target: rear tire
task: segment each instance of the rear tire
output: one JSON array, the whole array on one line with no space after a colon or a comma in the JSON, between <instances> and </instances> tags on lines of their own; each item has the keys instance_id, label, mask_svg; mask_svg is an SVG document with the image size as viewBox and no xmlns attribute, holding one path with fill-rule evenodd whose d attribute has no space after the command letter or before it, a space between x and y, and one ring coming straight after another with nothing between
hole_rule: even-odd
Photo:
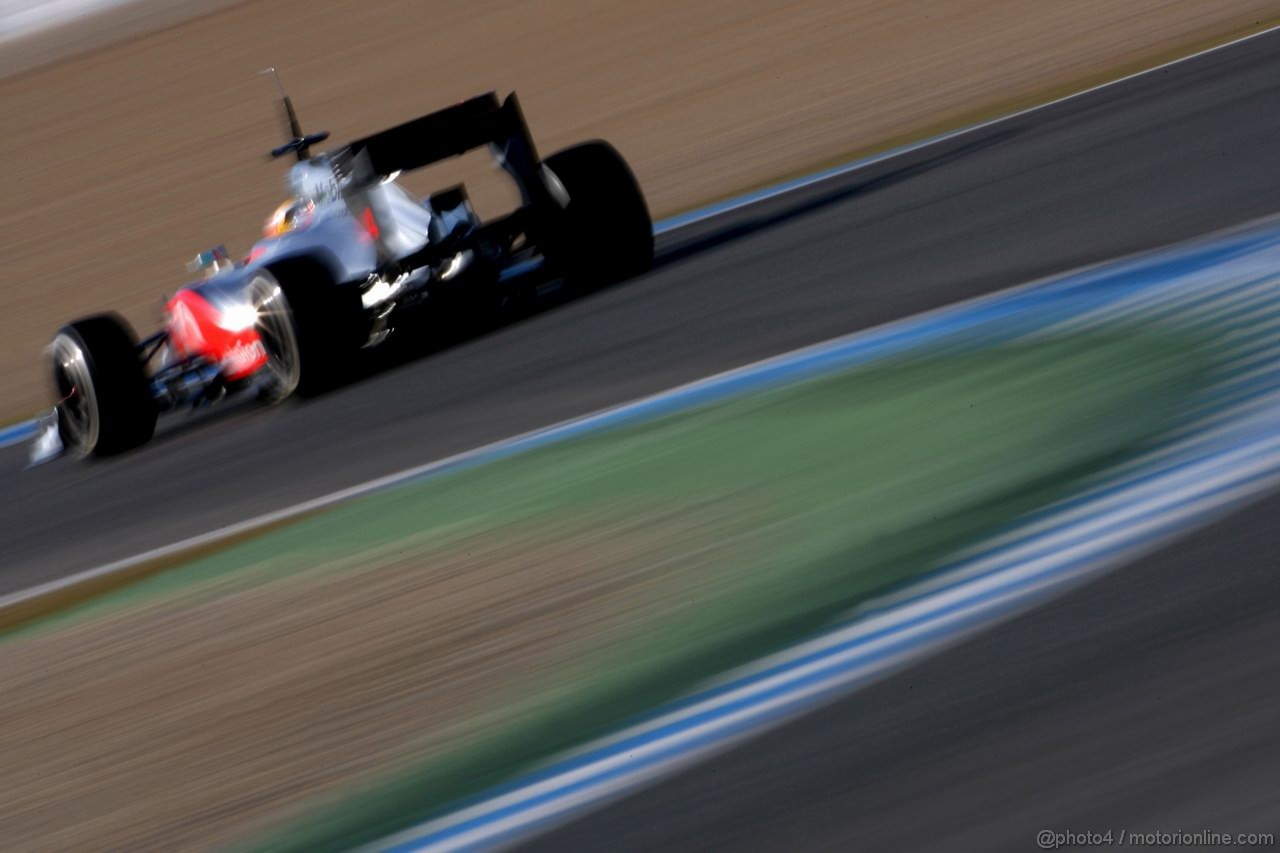
<instances>
[{"instance_id":1,"label":"rear tire","mask_svg":"<svg viewBox=\"0 0 1280 853\"><path fill-rule=\"evenodd\" d=\"M144 444L153 437L158 416L158 407L150 392L145 367L137 350L137 340L130 326L117 315L107 314L86 318L70 324L59 331L51 347L55 390L60 401L57 407L59 431L64 446L76 453L103 456L117 454Z\"/></svg>"},{"instance_id":2,"label":"rear tire","mask_svg":"<svg viewBox=\"0 0 1280 853\"><path fill-rule=\"evenodd\" d=\"M651 218L642 192L632 172L620 154L608 143L598 140L578 145L550 156L544 162L553 195L559 196L564 206L551 225L543 242L544 254L561 269L569 285L589 288L610 284L644 272L652 265L654 242Z\"/></svg>"}]
</instances>

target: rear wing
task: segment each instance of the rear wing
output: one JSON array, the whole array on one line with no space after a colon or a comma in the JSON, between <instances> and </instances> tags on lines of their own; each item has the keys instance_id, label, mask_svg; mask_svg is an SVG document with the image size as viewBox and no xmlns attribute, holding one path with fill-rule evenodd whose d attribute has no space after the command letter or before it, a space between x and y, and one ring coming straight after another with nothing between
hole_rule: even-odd
<instances>
[{"instance_id":1,"label":"rear wing","mask_svg":"<svg viewBox=\"0 0 1280 853\"><path fill-rule=\"evenodd\" d=\"M501 101L491 92L350 143L343 152L353 159L363 153L368 159L368 166L375 175L384 176L400 171L414 170L486 145L494 145L501 159L521 159L530 165L538 163L536 152L515 93Z\"/></svg>"},{"instance_id":2,"label":"rear wing","mask_svg":"<svg viewBox=\"0 0 1280 853\"><path fill-rule=\"evenodd\" d=\"M434 247L427 246L421 257L397 258L384 238L391 217L386 201L376 189L385 178L399 172L415 170L486 145L516 183L523 201L520 210L486 226L492 232L516 230L530 209L558 205L542 176L541 164L514 92L500 102L494 93L488 93L353 142L333 154L332 163L349 210L366 225L384 262L395 260L410 267L434 261Z\"/></svg>"}]
</instances>

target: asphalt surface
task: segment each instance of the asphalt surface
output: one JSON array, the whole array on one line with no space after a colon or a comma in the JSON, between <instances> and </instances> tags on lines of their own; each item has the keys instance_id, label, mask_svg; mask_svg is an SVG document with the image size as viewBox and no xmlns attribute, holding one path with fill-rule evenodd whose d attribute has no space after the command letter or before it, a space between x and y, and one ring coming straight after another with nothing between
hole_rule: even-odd
<instances>
[{"instance_id":1,"label":"asphalt surface","mask_svg":"<svg viewBox=\"0 0 1280 853\"><path fill-rule=\"evenodd\" d=\"M138 453L104 463L60 462L23 472L23 449L1 450L0 592L22 588L403 468L803 345L1094 261L1183 239L1275 211L1280 194L1279 35L1269 35L683 231L661 241L659 268L641 279L573 302L457 346L386 370L328 396L261 412L245 406L181 424ZM553 847L688 846L1032 849L1035 829L1105 818L1149 817L1153 828L1247 830L1273 816L1277 776L1277 623L1267 603L1276 600L1274 500L1158 558L1093 586L772 736L546 839Z\"/></svg>"}]
</instances>

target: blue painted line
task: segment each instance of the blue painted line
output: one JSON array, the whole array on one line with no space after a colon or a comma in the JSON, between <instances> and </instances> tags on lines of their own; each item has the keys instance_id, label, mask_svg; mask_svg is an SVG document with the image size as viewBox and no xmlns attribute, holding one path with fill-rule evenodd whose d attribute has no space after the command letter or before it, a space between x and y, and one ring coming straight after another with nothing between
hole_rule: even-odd
<instances>
[{"instance_id":1,"label":"blue painted line","mask_svg":"<svg viewBox=\"0 0 1280 853\"><path fill-rule=\"evenodd\" d=\"M659 236L747 207L767 201L856 172L877 164L936 143L942 137L937 137L920 143L900 147L875 155L855 159L840 165L797 178L773 184L764 188L663 219L654 224L654 235Z\"/></svg>"},{"instance_id":2,"label":"blue painted line","mask_svg":"<svg viewBox=\"0 0 1280 853\"><path fill-rule=\"evenodd\" d=\"M1200 313L1199 308L1212 305L1227 297L1256 288L1265 283L1273 280L1275 276L1263 276L1218 289L1209 289L1194 298L1181 303L1160 306L1149 312L1143 311L1141 315L1144 322L1168 320L1183 315L1194 315ZM1216 328L1224 326L1234 320L1256 313L1255 303L1277 302L1275 294L1259 293L1243 305L1233 305L1197 318L1199 324Z\"/></svg>"},{"instance_id":3,"label":"blue painted line","mask_svg":"<svg viewBox=\"0 0 1280 853\"><path fill-rule=\"evenodd\" d=\"M1275 369L1246 380L1235 380L1226 383L1216 392L1208 395L1202 402L1202 408L1220 410L1238 402L1243 402L1275 391L1280 388L1280 369Z\"/></svg>"},{"instance_id":4,"label":"blue painted line","mask_svg":"<svg viewBox=\"0 0 1280 853\"><path fill-rule=\"evenodd\" d=\"M898 589L903 590L964 570L985 560L999 560L1002 554L1007 555L1026 548L1030 543L1069 531L1073 528L1113 515L1110 510L1101 510L1041 531L1022 540L1011 542L921 576L914 583L901 585ZM865 609L858 617L868 616L916 603L937 594L958 588L973 578L966 577L951 584L931 587L924 593L895 601L889 607ZM1167 512L1167 508L1159 507L1092 529L1090 535L1099 537L1122 530L1134 524L1157 518ZM1031 562L1051 556L1061 550L1062 545L1050 544L1016 558L1021 562ZM1274 448L1260 448L1240 458L1238 462L1256 461L1275 453ZM1207 459L1198 459L1176 468L1187 468L1202 464L1215 457L1225 457L1232 452L1224 450L1214 454ZM1164 475L1152 478L1155 482L1177 472L1168 470ZM994 568L982 574L989 574L1000 569Z\"/></svg>"},{"instance_id":5,"label":"blue painted line","mask_svg":"<svg viewBox=\"0 0 1280 853\"><path fill-rule=\"evenodd\" d=\"M2 448L34 438L39 430L38 422L34 419L9 426L0 430L0 448Z\"/></svg>"},{"instance_id":6,"label":"blue painted line","mask_svg":"<svg viewBox=\"0 0 1280 853\"><path fill-rule=\"evenodd\" d=\"M1240 403L1244 403L1263 395L1274 388L1274 380L1280 373L1280 367L1269 364L1263 364L1232 372L1224 376L1217 389L1211 393L1200 396L1193 411L1210 410L1222 410Z\"/></svg>"},{"instance_id":7,"label":"blue painted line","mask_svg":"<svg viewBox=\"0 0 1280 853\"><path fill-rule=\"evenodd\" d=\"M1238 337L1240 344L1229 351L1230 359L1233 363L1246 362L1260 355L1267 354L1269 350L1274 355L1276 350L1280 348L1280 335L1273 329L1266 329Z\"/></svg>"}]
</instances>

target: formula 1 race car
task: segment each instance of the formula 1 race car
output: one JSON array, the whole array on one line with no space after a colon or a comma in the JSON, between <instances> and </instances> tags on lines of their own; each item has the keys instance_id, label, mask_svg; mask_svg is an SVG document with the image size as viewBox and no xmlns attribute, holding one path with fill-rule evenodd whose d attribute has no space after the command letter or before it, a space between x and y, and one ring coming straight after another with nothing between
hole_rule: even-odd
<instances>
[{"instance_id":1,"label":"formula 1 race car","mask_svg":"<svg viewBox=\"0 0 1280 853\"><path fill-rule=\"evenodd\" d=\"M190 268L204 277L167 300L164 329L139 341L123 319L109 313L78 320L60 329L50 348L57 401L50 427L51 438L73 453L109 455L138 446L152 438L160 412L204 405L247 390L269 403L323 388L359 348L377 346L414 315L493 309L557 280L573 286L596 286L639 274L651 265L654 246L650 213L633 173L614 148L602 141L586 142L539 160L514 92L501 101L491 92L315 156L310 149L329 134L303 134L290 98L281 91L292 137L271 156L297 155L288 179L292 198L269 219L264 236L242 261L233 261L222 246L200 254ZM461 185L418 199L396 183L397 175L486 145L519 188L521 204L513 213L481 222Z\"/></svg>"}]
</instances>

